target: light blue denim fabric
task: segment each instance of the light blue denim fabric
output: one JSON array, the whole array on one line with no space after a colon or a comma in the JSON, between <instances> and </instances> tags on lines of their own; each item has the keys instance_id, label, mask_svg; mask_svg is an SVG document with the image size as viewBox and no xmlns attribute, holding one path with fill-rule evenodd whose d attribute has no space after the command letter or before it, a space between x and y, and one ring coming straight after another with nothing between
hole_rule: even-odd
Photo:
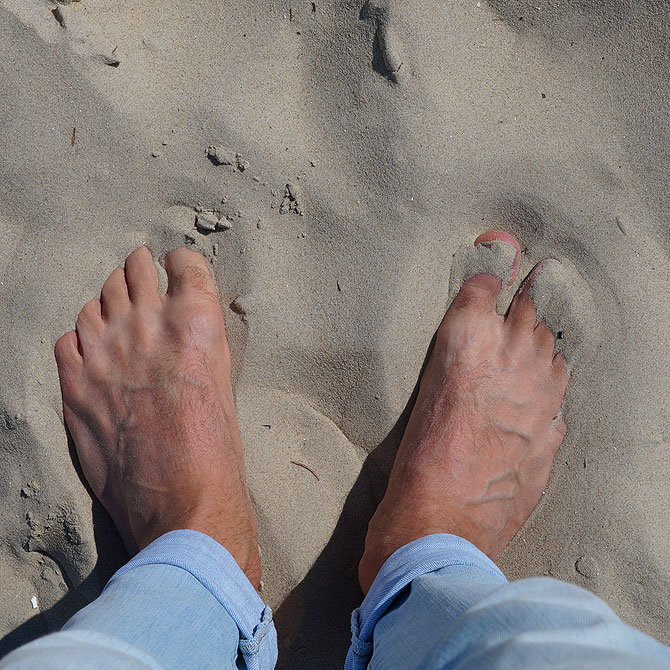
<instances>
[{"instance_id":1,"label":"light blue denim fabric","mask_svg":"<svg viewBox=\"0 0 670 670\"><path fill-rule=\"evenodd\" d=\"M670 670L670 649L622 623L603 602L585 590L551 579L528 579L509 584L498 568L472 544L453 535L435 534L413 542L396 551L384 565L361 606L352 615L353 642L346 661L347 670L615 670ZM115 574L99 598L72 618L62 630L18 649L0 662L0 670L149 670L203 668L272 670L277 658L276 635L269 607L265 605L228 552L210 538L194 531L174 531L158 539Z\"/></svg>"},{"instance_id":2,"label":"light blue denim fabric","mask_svg":"<svg viewBox=\"0 0 670 670\"><path fill-rule=\"evenodd\" d=\"M492 561L473 545L462 538L446 534L433 534L408 544L398 550L386 561L360 608L352 614L352 643L345 666L346 670L529 670L670 670L670 649L644 634L624 624L603 601L584 589L549 578L524 579L510 584Z\"/></svg>"},{"instance_id":3,"label":"light blue denim fabric","mask_svg":"<svg viewBox=\"0 0 670 670\"><path fill-rule=\"evenodd\" d=\"M262 670L274 667L277 657L277 640L270 607L266 606L228 551L207 535L191 530L178 530L163 535L139 553L112 577L100 597L69 620L62 631L28 644L9 655L0 664L0 668L16 670L130 670L168 668L212 668Z\"/></svg>"}]
</instances>

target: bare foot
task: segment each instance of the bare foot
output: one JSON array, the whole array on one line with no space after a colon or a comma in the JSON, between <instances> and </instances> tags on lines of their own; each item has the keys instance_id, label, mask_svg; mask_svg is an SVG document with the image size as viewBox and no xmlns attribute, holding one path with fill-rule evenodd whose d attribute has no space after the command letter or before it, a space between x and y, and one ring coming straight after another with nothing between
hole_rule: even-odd
<instances>
[{"instance_id":1,"label":"bare foot","mask_svg":"<svg viewBox=\"0 0 670 670\"><path fill-rule=\"evenodd\" d=\"M553 459L568 429L559 414L569 377L562 354L554 355L555 337L543 322L536 325L536 310L529 295L533 272L513 300L506 318L496 314L496 302L502 282L491 274L478 274L466 281L452 303L437 332L435 346L420 382L418 396L395 460L386 493L369 525L364 554L359 566L359 581L366 594L384 561L402 545L431 533L451 533L465 538L495 560L524 523L540 499L550 473ZM477 238L475 244L498 240L513 244L517 249L511 283L518 272L519 244L506 233L488 233Z\"/></svg>"},{"instance_id":2,"label":"bare foot","mask_svg":"<svg viewBox=\"0 0 670 670\"><path fill-rule=\"evenodd\" d=\"M129 256L124 267L115 269L103 286L100 300L89 301L78 316L76 329L59 338L55 348L63 398L65 420L73 438L86 480L114 521L131 555L164 533L176 529L193 529L208 534L228 549L256 588L260 581L256 521L246 486L242 449L230 382L230 357L221 307L204 257L183 247L170 252L164 260L169 283L167 295L159 294L156 274L148 248L142 246Z\"/></svg>"}]
</instances>

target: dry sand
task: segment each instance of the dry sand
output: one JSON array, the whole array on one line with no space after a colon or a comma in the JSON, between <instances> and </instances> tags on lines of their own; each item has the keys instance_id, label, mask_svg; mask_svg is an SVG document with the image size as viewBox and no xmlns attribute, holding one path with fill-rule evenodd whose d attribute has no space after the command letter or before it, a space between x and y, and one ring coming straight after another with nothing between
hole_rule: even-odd
<instances>
[{"instance_id":1,"label":"dry sand","mask_svg":"<svg viewBox=\"0 0 670 670\"><path fill-rule=\"evenodd\" d=\"M606 599L626 621L669 643L670 426L668 422L670 237L667 226L667 2L651 0L590 3L579 0L381 1L86 0L57 5L44 0L0 0L0 449L0 580L1 653L60 625L77 608L94 597L124 557L110 521L91 499L71 464L52 349L86 300L97 296L103 280L137 244L147 243L157 256L187 241L209 257L222 295L235 364L235 385L252 493L260 523L265 597L276 611L283 668L340 668L347 647L350 610L361 600L354 572L368 518L381 494L427 348L448 300L452 255L486 229L501 228L517 236L523 248L522 273L548 255L560 260L546 275L566 289L558 294L537 289L542 308L578 354L564 409L570 429L542 503L500 562L510 578L547 574L583 585Z\"/></svg>"}]
</instances>

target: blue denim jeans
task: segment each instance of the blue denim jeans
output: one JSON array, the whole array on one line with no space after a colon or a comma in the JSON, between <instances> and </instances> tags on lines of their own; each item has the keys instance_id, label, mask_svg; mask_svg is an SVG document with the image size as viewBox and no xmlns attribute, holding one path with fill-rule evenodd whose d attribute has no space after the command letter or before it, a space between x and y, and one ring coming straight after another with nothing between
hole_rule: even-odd
<instances>
[{"instance_id":1,"label":"blue denim jeans","mask_svg":"<svg viewBox=\"0 0 670 670\"><path fill-rule=\"evenodd\" d=\"M607 605L587 591L546 577L509 583L497 567L472 544L456 536L436 533L402 547L387 560L361 605L352 615L352 644L345 662L345 670L431 670L435 669L484 670L568 669L611 670L670 669L670 648L621 622ZM227 551L211 538L195 531L183 530L168 533L149 545L113 576L99 598L76 614L62 630L21 647L0 662L0 670L118 670L206 668L270 670L277 660L277 637L270 611Z\"/></svg>"}]
</instances>

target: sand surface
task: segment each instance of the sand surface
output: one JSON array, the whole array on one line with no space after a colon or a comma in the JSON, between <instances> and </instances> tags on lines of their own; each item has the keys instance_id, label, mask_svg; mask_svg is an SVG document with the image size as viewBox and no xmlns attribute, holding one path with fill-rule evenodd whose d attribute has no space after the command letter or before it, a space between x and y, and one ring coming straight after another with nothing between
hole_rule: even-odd
<instances>
[{"instance_id":1,"label":"sand surface","mask_svg":"<svg viewBox=\"0 0 670 670\"><path fill-rule=\"evenodd\" d=\"M540 507L503 556L501 565L510 578L547 574L582 585L606 599L623 619L668 643L670 606L670 426L667 407L670 365L670 239L667 222L667 2L654 1L590 3L577 0L387 1L89 0L56 5L45 0L0 0L0 586L0 653L62 624L78 607L94 598L123 557L114 529L72 468L52 348L86 301L97 296L104 279L136 245L146 243L158 258L175 245L191 243L210 259L222 296L234 360L235 385L252 495L259 516L265 597L276 611L282 668L340 668L348 643L350 610L360 602L355 570L368 518L381 495L421 365L448 300L453 255L487 229L500 228L517 236L523 246L522 275L546 255L561 260L546 276L565 290L536 292L547 319L570 340L576 366L563 409L571 429Z\"/></svg>"}]
</instances>

